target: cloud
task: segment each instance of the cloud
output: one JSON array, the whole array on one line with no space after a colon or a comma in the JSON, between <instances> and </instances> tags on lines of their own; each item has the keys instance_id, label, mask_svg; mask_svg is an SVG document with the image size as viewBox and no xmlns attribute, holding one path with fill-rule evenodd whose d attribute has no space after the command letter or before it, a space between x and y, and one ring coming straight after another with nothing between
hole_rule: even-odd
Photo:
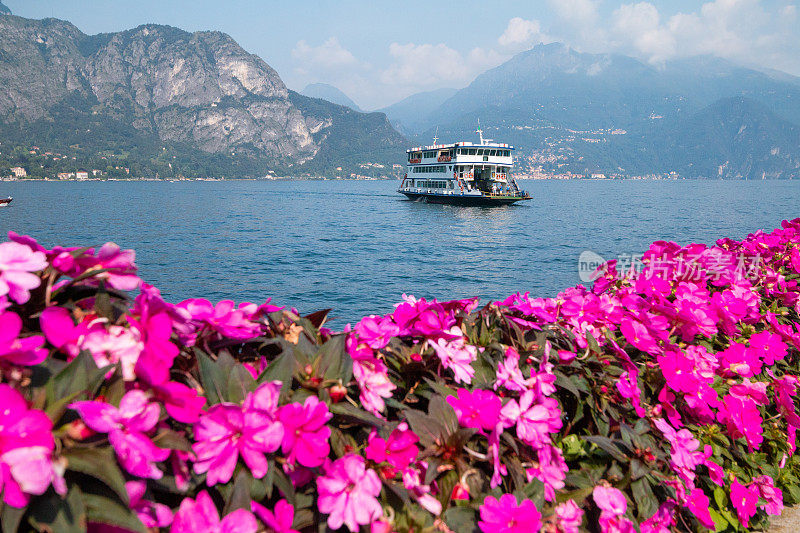
<instances>
[{"instance_id":1,"label":"cloud","mask_svg":"<svg viewBox=\"0 0 800 533\"><path fill-rule=\"evenodd\" d=\"M352 53L341 45L336 37L331 37L322 44L318 46L311 46L304 40L299 40L291 53L293 58L299 62L304 70L307 68L319 68L328 69L357 66L359 62Z\"/></svg>"},{"instance_id":2,"label":"cloud","mask_svg":"<svg viewBox=\"0 0 800 533\"><path fill-rule=\"evenodd\" d=\"M503 62L507 57L494 51L475 48L465 55L442 43L434 44L416 44L412 43L402 44L394 42L390 45L389 52L394 61L379 75L382 83L421 88L447 87L458 86L471 79L476 75Z\"/></svg>"},{"instance_id":3,"label":"cloud","mask_svg":"<svg viewBox=\"0 0 800 533\"><path fill-rule=\"evenodd\" d=\"M503 34L497 40L500 45L507 49L521 50L530 48L530 46L544 42L550 42L553 40L542 31L540 22L537 20L527 20L520 17L515 17L509 20L507 27Z\"/></svg>"},{"instance_id":4,"label":"cloud","mask_svg":"<svg viewBox=\"0 0 800 533\"><path fill-rule=\"evenodd\" d=\"M676 52L676 38L669 29L661 25L658 9L652 4L645 2L634 4L621 5L612 15L616 35L624 36L624 40L634 47L638 54L645 56L652 62L661 62L674 56Z\"/></svg>"}]
</instances>

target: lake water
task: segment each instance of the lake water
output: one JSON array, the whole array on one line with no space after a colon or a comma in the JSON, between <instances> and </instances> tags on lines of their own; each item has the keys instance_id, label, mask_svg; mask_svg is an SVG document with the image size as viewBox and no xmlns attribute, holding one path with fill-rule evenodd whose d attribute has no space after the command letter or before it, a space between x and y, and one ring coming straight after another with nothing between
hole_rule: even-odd
<instances>
[{"instance_id":1,"label":"lake water","mask_svg":"<svg viewBox=\"0 0 800 533\"><path fill-rule=\"evenodd\" d=\"M721 236L740 238L752 231L777 227L782 219L800 216L800 182L781 181L738 182L708 181L533 181L519 184L533 195L532 202L501 208L456 207L409 202L395 192L397 181L235 181L227 182L0 182L0 196L13 195L13 204L0 210L0 230L30 234L46 245L98 245L110 240L136 251L141 278L159 287L170 302L190 297L260 301L271 295L276 304L295 306L303 313L333 307L337 326L370 313L388 313L404 293L443 299L479 296L484 302L521 291L548 297L578 282L578 255L589 249L608 259L642 252L655 239L711 243Z\"/></svg>"}]
</instances>

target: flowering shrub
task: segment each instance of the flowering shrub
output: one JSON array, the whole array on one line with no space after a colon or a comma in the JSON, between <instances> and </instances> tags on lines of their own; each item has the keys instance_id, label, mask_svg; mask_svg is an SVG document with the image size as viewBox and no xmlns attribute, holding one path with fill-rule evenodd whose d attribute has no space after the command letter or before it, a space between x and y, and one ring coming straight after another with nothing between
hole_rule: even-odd
<instances>
[{"instance_id":1,"label":"flowering shrub","mask_svg":"<svg viewBox=\"0 0 800 533\"><path fill-rule=\"evenodd\" d=\"M101 248L44 248L31 238L14 234L0 246L0 516L3 530L91 531L275 531L281 533L330 530L383 532L438 531L524 532L737 530L761 527L786 506L800 502L800 458L795 454L800 380L800 218L770 233L756 232L740 242L723 238L714 247L655 242L643 256L640 269L622 269L612 261L601 267L592 289L578 286L546 300L518 294L480 308L476 300L441 302L406 297L388 316L369 316L338 334L325 327L326 310L306 316L274 305L190 300L172 305L136 276L134 254L109 243Z\"/></svg>"}]
</instances>

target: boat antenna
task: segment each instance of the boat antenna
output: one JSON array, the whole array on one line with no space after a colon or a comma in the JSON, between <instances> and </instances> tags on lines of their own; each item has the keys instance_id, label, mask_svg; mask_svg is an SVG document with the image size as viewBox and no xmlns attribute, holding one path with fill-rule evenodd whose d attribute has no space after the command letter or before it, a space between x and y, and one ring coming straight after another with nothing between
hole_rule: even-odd
<instances>
[{"instance_id":1,"label":"boat antenna","mask_svg":"<svg viewBox=\"0 0 800 533\"><path fill-rule=\"evenodd\" d=\"M437 144L438 140L438 125L436 128L435 134L433 138L433 142L434 146Z\"/></svg>"},{"instance_id":2,"label":"boat antenna","mask_svg":"<svg viewBox=\"0 0 800 533\"><path fill-rule=\"evenodd\" d=\"M477 120L478 126L478 127L476 131L479 135L480 141L480 145L484 145L484 140L481 127L480 126L480 121L479 119Z\"/></svg>"}]
</instances>

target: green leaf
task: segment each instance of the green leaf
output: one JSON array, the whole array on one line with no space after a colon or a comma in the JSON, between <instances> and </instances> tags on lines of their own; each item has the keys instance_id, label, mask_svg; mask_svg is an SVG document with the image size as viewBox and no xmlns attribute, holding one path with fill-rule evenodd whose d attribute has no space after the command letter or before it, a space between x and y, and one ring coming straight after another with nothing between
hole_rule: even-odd
<instances>
[{"instance_id":1,"label":"green leaf","mask_svg":"<svg viewBox=\"0 0 800 533\"><path fill-rule=\"evenodd\" d=\"M89 352L84 350L76 358L61 369L49 380L46 386L47 405L55 404L67 397L78 398L83 392L88 399L93 396L103 380L106 373L110 370L110 366L99 369Z\"/></svg>"},{"instance_id":2,"label":"green leaf","mask_svg":"<svg viewBox=\"0 0 800 533\"><path fill-rule=\"evenodd\" d=\"M88 521L115 526L131 531L145 533L146 530L137 515L126 506L114 499L95 494L84 494L83 498L86 508Z\"/></svg>"},{"instance_id":3,"label":"green leaf","mask_svg":"<svg viewBox=\"0 0 800 533\"><path fill-rule=\"evenodd\" d=\"M245 509L250 511L251 493L251 487L253 483L253 479L246 469L241 469L235 477L232 488L228 497L223 512L223 516L239 509Z\"/></svg>"},{"instance_id":4,"label":"green leaf","mask_svg":"<svg viewBox=\"0 0 800 533\"><path fill-rule=\"evenodd\" d=\"M115 454L109 446L102 448L71 448L63 450L62 455L67 461L67 469L73 471L90 476L100 481L118 496L124 504L129 504L128 495L125 485L125 480L117 464Z\"/></svg>"},{"instance_id":5,"label":"green leaf","mask_svg":"<svg viewBox=\"0 0 800 533\"><path fill-rule=\"evenodd\" d=\"M6 504L2 506L2 512L0 512L0 523L2 526L2 533L16 533L19 529L20 524L28 508L16 508Z\"/></svg>"},{"instance_id":6,"label":"green leaf","mask_svg":"<svg viewBox=\"0 0 800 533\"><path fill-rule=\"evenodd\" d=\"M234 403L239 404L243 402L248 393L256 388L256 382L248 370L242 364L237 364L233 366L228 374L225 400Z\"/></svg>"},{"instance_id":7,"label":"green leaf","mask_svg":"<svg viewBox=\"0 0 800 533\"><path fill-rule=\"evenodd\" d=\"M458 418L453 408L446 401L444 397L438 395L433 397L429 403L428 412L431 417L443 425L445 432L446 437L447 436L454 434L459 428Z\"/></svg>"},{"instance_id":8,"label":"green leaf","mask_svg":"<svg viewBox=\"0 0 800 533\"><path fill-rule=\"evenodd\" d=\"M723 531L727 529L729 524L725 518L715 509L711 508L709 511L711 517L715 524L715 531L718 532Z\"/></svg>"},{"instance_id":9,"label":"green leaf","mask_svg":"<svg viewBox=\"0 0 800 533\"><path fill-rule=\"evenodd\" d=\"M445 522L451 530L460 533L475 533L479 531L477 525L475 512L471 508L465 507L453 507L448 509L444 512L443 517Z\"/></svg>"},{"instance_id":10,"label":"green leaf","mask_svg":"<svg viewBox=\"0 0 800 533\"><path fill-rule=\"evenodd\" d=\"M623 463L628 461L628 459L624 453L620 449L617 444L618 441L613 440L607 437L599 436L585 436L581 439L595 444L608 453L615 459Z\"/></svg>"},{"instance_id":11,"label":"green leaf","mask_svg":"<svg viewBox=\"0 0 800 533\"><path fill-rule=\"evenodd\" d=\"M282 383L280 399L284 401L291 391L292 380L296 370L296 359L293 350L288 349L284 349L283 353L270 362L265 370L259 377L258 384L274 381L278 381Z\"/></svg>"},{"instance_id":12,"label":"green leaf","mask_svg":"<svg viewBox=\"0 0 800 533\"><path fill-rule=\"evenodd\" d=\"M329 409L333 414L348 420L358 422L369 425L373 427L380 428L386 426L386 421L364 410L350 404L342 402L330 405Z\"/></svg>"},{"instance_id":13,"label":"green leaf","mask_svg":"<svg viewBox=\"0 0 800 533\"><path fill-rule=\"evenodd\" d=\"M435 442L443 442L443 437L446 433L444 426L435 419L417 410L407 408L404 412L405 417L415 434L420 438L420 443L425 447L433 446Z\"/></svg>"},{"instance_id":14,"label":"green leaf","mask_svg":"<svg viewBox=\"0 0 800 533\"><path fill-rule=\"evenodd\" d=\"M195 348L195 351L198 363L200 379L202 385L209 405L217 404L224 401L223 386L227 385L227 376L219 365L201 350Z\"/></svg>"},{"instance_id":15,"label":"green leaf","mask_svg":"<svg viewBox=\"0 0 800 533\"><path fill-rule=\"evenodd\" d=\"M332 337L321 346L319 350L314 364L317 374L327 380L339 381L340 380L344 383L348 383L352 377L352 360L345 350L345 343L346 335L340 334Z\"/></svg>"},{"instance_id":16,"label":"green leaf","mask_svg":"<svg viewBox=\"0 0 800 533\"><path fill-rule=\"evenodd\" d=\"M64 499L51 490L31 502L29 517L31 523L36 529L62 533L81 533L85 531L87 522L86 510L81 492L77 485L72 485Z\"/></svg>"},{"instance_id":17,"label":"green leaf","mask_svg":"<svg viewBox=\"0 0 800 533\"><path fill-rule=\"evenodd\" d=\"M634 499L637 505L637 516L640 521L648 519L655 513L658 508L658 501L653 492L649 482L646 478L642 478L631 483L631 488Z\"/></svg>"}]
</instances>

